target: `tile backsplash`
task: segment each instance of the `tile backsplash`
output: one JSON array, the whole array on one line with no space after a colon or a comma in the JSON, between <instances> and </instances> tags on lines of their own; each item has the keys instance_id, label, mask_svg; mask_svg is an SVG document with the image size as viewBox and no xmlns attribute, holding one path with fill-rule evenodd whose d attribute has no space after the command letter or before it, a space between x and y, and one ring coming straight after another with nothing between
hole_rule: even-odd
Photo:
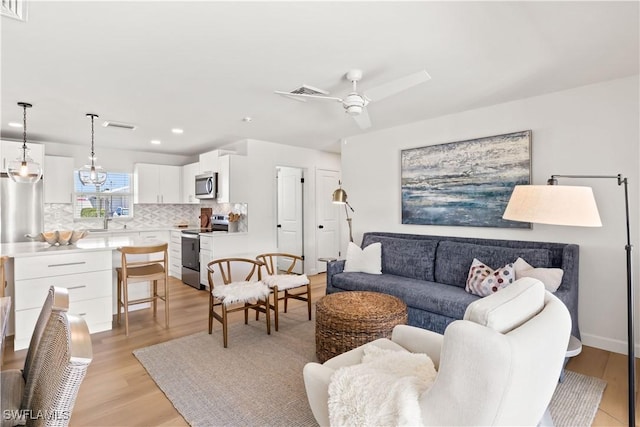
<instances>
[{"instance_id":1,"label":"tile backsplash","mask_svg":"<svg viewBox=\"0 0 640 427\"><path fill-rule=\"evenodd\" d=\"M214 214L228 214L232 212L242 214L238 226L238 231L248 231L248 207L246 203L226 203L204 202L200 205L194 204L134 204L133 219L113 219L109 225L109 229L122 229L126 225L127 229L158 228L172 227L180 223L187 223L191 226L198 227L199 223L200 207L211 207ZM68 229L103 228L103 219L73 219L73 204L68 204L44 204L44 230Z\"/></svg>"}]
</instances>

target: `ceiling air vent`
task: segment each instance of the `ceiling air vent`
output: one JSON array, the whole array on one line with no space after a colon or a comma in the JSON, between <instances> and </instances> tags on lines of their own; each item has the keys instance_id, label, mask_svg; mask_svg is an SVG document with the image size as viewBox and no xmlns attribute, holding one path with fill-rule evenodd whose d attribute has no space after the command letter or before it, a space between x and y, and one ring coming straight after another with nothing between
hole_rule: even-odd
<instances>
[{"instance_id":1,"label":"ceiling air vent","mask_svg":"<svg viewBox=\"0 0 640 427\"><path fill-rule=\"evenodd\" d=\"M5 16L26 22L27 18L27 7L26 0L2 0L1 7L1 15Z\"/></svg>"},{"instance_id":2,"label":"ceiling air vent","mask_svg":"<svg viewBox=\"0 0 640 427\"><path fill-rule=\"evenodd\" d=\"M121 122L109 121L105 121L102 126L104 127L124 129L134 131L137 127L137 126L130 124Z\"/></svg>"},{"instance_id":3,"label":"ceiling air vent","mask_svg":"<svg viewBox=\"0 0 640 427\"><path fill-rule=\"evenodd\" d=\"M327 91L303 84L303 85L295 89L290 91L291 94L316 95L324 96L329 95L329 92ZM306 99L293 96L289 96L285 94L282 95L297 101L306 102Z\"/></svg>"}]
</instances>

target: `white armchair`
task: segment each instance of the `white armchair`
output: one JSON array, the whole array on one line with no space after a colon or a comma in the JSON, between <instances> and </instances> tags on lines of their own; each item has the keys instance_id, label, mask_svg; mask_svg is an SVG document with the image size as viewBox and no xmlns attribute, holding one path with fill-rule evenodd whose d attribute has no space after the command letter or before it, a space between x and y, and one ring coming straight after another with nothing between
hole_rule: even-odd
<instances>
[{"instance_id":1,"label":"white armchair","mask_svg":"<svg viewBox=\"0 0 640 427\"><path fill-rule=\"evenodd\" d=\"M463 320L453 321L442 335L423 329L401 325L394 328L391 340L379 339L372 343L382 348L427 354L433 361L438 373L434 383L420 398L419 402L424 425L536 425L542 420L559 379L571 330L571 319L565 304L544 289L544 284L535 279L528 278L520 280L492 295L472 303L467 309ZM304 367L304 378L308 399L314 415L320 426L329 425L328 390L332 374L340 367L360 364L363 353L362 346L327 361L323 364L309 363Z\"/></svg>"}]
</instances>

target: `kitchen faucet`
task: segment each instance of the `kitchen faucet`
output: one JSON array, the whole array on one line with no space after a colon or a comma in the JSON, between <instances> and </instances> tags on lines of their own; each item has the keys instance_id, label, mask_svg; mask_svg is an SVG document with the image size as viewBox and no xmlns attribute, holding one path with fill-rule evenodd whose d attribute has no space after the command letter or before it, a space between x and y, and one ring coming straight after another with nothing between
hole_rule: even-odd
<instances>
[{"instance_id":1,"label":"kitchen faucet","mask_svg":"<svg viewBox=\"0 0 640 427\"><path fill-rule=\"evenodd\" d=\"M108 230L108 225L110 220L112 220L113 219L109 217L110 206L109 205L109 200L106 198L104 198L105 209L104 210L104 215L103 228L104 230Z\"/></svg>"}]
</instances>

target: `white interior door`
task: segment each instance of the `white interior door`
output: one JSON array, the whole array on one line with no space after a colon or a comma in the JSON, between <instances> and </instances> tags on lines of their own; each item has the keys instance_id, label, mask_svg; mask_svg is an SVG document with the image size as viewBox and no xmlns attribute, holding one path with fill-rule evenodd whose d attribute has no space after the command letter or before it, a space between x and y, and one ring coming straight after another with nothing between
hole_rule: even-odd
<instances>
[{"instance_id":1,"label":"white interior door","mask_svg":"<svg viewBox=\"0 0 640 427\"><path fill-rule=\"evenodd\" d=\"M277 167L277 203L278 251L303 256L303 184L302 180L303 176L303 172L301 168L283 167ZM300 274L303 272L303 263L298 262L294 271ZM289 265L283 264L278 259L278 269L288 269Z\"/></svg>"},{"instance_id":2,"label":"white interior door","mask_svg":"<svg viewBox=\"0 0 640 427\"><path fill-rule=\"evenodd\" d=\"M332 203L332 197L333 191L339 187L339 172L320 169L316 171L316 195L317 223L316 231L317 253L317 258L339 258L340 252L339 205ZM316 261L316 267L318 272L326 272L326 262Z\"/></svg>"}]
</instances>

